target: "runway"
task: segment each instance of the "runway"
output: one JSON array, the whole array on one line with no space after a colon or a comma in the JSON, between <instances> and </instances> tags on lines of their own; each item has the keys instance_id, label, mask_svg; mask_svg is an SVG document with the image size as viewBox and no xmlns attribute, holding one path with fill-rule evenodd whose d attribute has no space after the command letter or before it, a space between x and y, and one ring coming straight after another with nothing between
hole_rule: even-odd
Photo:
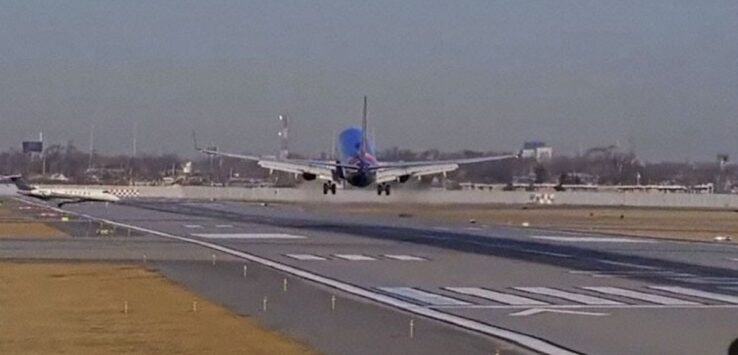
<instances>
[{"instance_id":1,"label":"runway","mask_svg":"<svg viewBox=\"0 0 738 355\"><path fill-rule=\"evenodd\" d=\"M207 270L213 281L208 288L193 282L211 297L226 304L240 291L230 280L242 265L241 261L297 279L307 289L338 293L359 305L378 304L395 316L413 314L449 335L449 344L453 338L484 345L487 335L519 345L516 349L550 353L622 354L626 353L723 354L738 334L738 247L732 245L677 242L626 237L614 237L495 226L446 225L409 219L320 214L293 206L264 206L223 201L209 202L151 200L114 205L86 204L66 207L72 211L119 224L177 245L199 246L217 252L230 276L213 276L213 268ZM181 259L160 264L163 271L182 280L189 278ZM473 345L463 353L490 353L483 345ZM369 323L382 321L366 312L355 313ZM151 249L149 257L153 259L163 250ZM279 325L288 327L289 316Z\"/></svg>"}]
</instances>

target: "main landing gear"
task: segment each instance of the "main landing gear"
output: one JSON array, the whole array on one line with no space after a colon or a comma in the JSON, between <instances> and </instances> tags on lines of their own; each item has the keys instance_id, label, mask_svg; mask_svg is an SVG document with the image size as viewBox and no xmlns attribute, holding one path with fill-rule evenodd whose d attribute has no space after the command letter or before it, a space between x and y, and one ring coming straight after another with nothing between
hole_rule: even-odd
<instances>
[{"instance_id":1,"label":"main landing gear","mask_svg":"<svg viewBox=\"0 0 738 355\"><path fill-rule=\"evenodd\" d=\"M323 184L323 194L326 195L330 192L330 193L334 195L336 194L337 186L335 183L329 182L327 182Z\"/></svg>"},{"instance_id":2,"label":"main landing gear","mask_svg":"<svg viewBox=\"0 0 738 355\"><path fill-rule=\"evenodd\" d=\"M378 184L377 187L377 194L381 196L383 192L388 196L391 194L391 185L387 184Z\"/></svg>"}]
</instances>

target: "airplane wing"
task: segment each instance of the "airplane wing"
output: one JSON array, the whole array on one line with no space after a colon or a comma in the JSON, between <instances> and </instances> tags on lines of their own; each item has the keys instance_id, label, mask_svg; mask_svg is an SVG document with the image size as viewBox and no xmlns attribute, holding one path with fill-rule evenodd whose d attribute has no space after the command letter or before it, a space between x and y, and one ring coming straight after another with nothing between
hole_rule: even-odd
<instances>
[{"instance_id":1,"label":"airplane wing","mask_svg":"<svg viewBox=\"0 0 738 355\"><path fill-rule=\"evenodd\" d=\"M375 167L377 170L377 183L385 183L415 177L445 173L457 170L460 165L496 161L508 159L514 159L520 156L516 154L504 155L453 160L439 161L409 162L387 163L382 163Z\"/></svg>"},{"instance_id":2,"label":"airplane wing","mask_svg":"<svg viewBox=\"0 0 738 355\"><path fill-rule=\"evenodd\" d=\"M295 162L264 159L258 160L257 164L263 168L268 169L271 171L279 171L296 174L306 174L313 175L320 180L333 181L335 167L312 165Z\"/></svg>"},{"instance_id":3,"label":"airplane wing","mask_svg":"<svg viewBox=\"0 0 738 355\"><path fill-rule=\"evenodd\" d=\"M338 168L349 169L357 169L357 166L347 165L331 161L288 159L265 158L251 155L238 154L223 152L216 150L198 147L196 143L196 150L208 155L221 156L244 160L257 162L260 167L274 171L279 171L296 174L301 174L312 175L321 180L334 181L334 177Z\"/></svg>"}]
</instances>

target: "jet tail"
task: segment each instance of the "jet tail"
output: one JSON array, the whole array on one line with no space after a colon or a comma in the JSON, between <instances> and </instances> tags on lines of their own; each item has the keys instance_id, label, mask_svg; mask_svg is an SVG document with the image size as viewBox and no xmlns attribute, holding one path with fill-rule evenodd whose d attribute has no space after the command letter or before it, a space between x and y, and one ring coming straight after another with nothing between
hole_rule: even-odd
<instances>
[{"instance_id":1,"label":"jet tail","mask_svg":"<svg viewBox=\"0 0 738 355\"><path fill-rule=\"evenodd\" d=\"M364 96L363 108L362 121L362 139L360 155L363 159L368 151L368 135L367 106L367 96Z\"/></svg>"},{"instance_id":2,"label":"jet tail","mask_svg":"<svg viewBox=\"0 0 738 355\"><path fill-rule=\"evenodd\" d=\"M29 191L33 190L33 187L29 186L22 178L20 175L14 175L16 176L11 176L10 179L16 186L20 191Z\"/></svg>"}]
</instances>

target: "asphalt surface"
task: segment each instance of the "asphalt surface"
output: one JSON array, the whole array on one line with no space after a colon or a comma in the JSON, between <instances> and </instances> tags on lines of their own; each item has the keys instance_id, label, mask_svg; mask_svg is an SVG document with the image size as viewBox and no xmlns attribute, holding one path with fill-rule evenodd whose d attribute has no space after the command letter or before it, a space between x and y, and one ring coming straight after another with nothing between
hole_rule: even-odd
<instances>
[{"instance_id":1,"label":"asphalt surface","mask_svg":"<svg viewBox=\"0 0 738 355\"><path fill-rule=\"evenodd\" d=\"M243 314L258 314L259 300L270 291L284 306L282 315L274 314L266 323L287 331L329 353L491 353L497 348L512 349L483 335L495 334L525 347L551 353L624 354L723 354L738 335L738 247L733 245L679 242L489 226L447 225L403 219L318 214L292 206L264 206L231 202L137 201L119 205L87 204L66 207L70 210L135 228L135 232L157 235L175 248L150 248L149 256L164 273ZM339 327L327 328L310 324L326 324L339 318L320 312L330 294L349 301ZM238 282L244 262L269 276L260 290L248 290L248 283ZM188 256L163 257L177 248L196 248L200 262ZM216 266L202 259L203 248L192 246L197 243L218 254ZM408 319L417 321L415 339L408 338ZM284 278L297 287L279 297ZM409 346L378 348L384 339ZM295 312L302 301L306 313ZM250 294L249 301L242 300L242 294Z\"/></svg>"}]
</instances>

